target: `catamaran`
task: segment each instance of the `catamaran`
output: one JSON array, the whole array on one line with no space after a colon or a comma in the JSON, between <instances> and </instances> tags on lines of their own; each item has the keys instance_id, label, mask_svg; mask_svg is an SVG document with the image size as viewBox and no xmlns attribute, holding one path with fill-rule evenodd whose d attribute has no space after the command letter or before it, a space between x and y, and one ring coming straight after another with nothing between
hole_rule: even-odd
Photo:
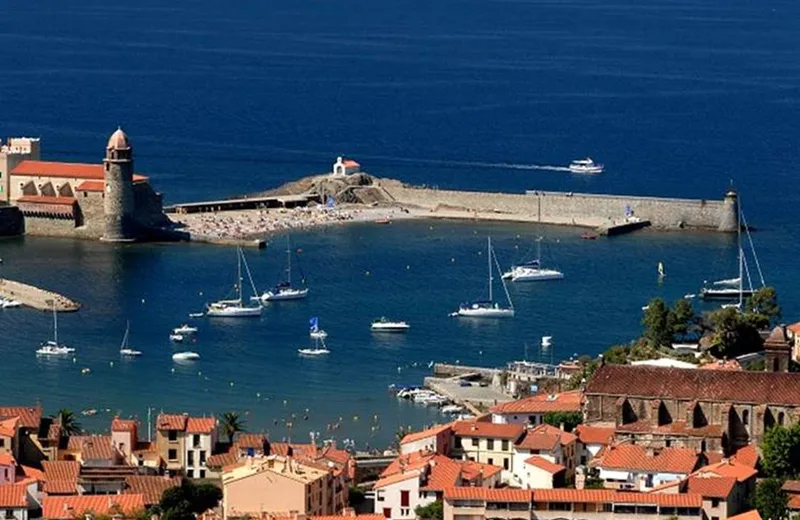
<instances>
[{"instance_id":1,"label":"catamaran","mask_svg":"<svg viewBox=\"0 0 800 520\"><path fill-rule=\"evenodd\" d=\"M514 282L537 281L542 281L564 279L563 273L555 269L541 268L541 242L544 237L540 237L536 240L537 244L537 258L519 265L515 265L508 271L501 276L505 280L510 280Z\"/></svg>"},{"instance_id":2,"label":"catamaran","mask_svg":"<svg viewBox=\"0 0 800 520\"><path fill-rule=\"evenodd\" d=\"M134 357L143 355L141 351L130 349L128 344L129 338L129 331L130 325L129 320L126 325L126 329L120 348L120 355L125 356Z\"/></svg>"},{"instance_id":3,"label":"catamaran","mask_svg":"<svg viewBox=\"0 0 800 520\"><path fill-rule=\"evenodd\" d=\"M241 248L237 249L237 281L236 288L238 298L230 300L222 300L208 304L206 312L206 316L211 317L257 317L261 315L263 309L261 305L252 306L244 304L243 293L243 286L242 267L243 263L254 295L256 291L249 268Z\"/></svg>"},{"instance_id":4,"label":"catamaran","mask_svg":"<svg viewBox=\"0 0 800 520\"><path fill-rule=\"evenodd\" d=\"M45 356L56 355L65 355L74 353L76 349L58 343L58 329L57 314L55 300L52 301L53 308L53 327L54 331L53 336L53 340L49 340L41 344L39 349L36 350L36 354Z\"/></svg>"},{"instance_id":5,"label":"catamaran","mask_svg":"<svg viewBox=\"0 0 800 520\"><path fill-rule=\"evenodd\" d=\"M270 290L262 294L259 298L262 302L271 301L278 301L302 299L306 297L308 293L308 288L304 287L293 287L291 278L292 272L292 254L290 238L287 234L287 270L286 268L287 279L279 283Z\"/></svg>"},{"instance_id":6,"label":"catamaran","mask_svg":"<svg viewBox=\"0 0 800 520\"><path fill-rule=\"evenodd\" d=\"M488 299L467 303L462 303L457 311L450 315L454 316L476 318L509 318L515 316L515 311L504 280L501 275L501 280L508 303L508 307L501 307L500 304L494 301L492 289L493 283L493 267L497 268L498 273L501 273L500 267L491 244L490 236L487 241L488 271Z\"/></svg>"},{"instance_id":7,"label":"catamaran","mask_svg":"<svg viewBox=\"0 0 800 520\"><path fill-rule=\"evenodd\" d=\"M311 317L309 324L309 334L311 338L316 338L323 339L327 337L327 333L323 330L319 328L319 321L318 317Z\"/></svg>"},{"instance_id":8,"label":"catamaran","mask_svg":"<svg viewBox=\"0 0 800 520\"><path fill-rule=\"evenodd\" d=\"M753 286L750 270L745 255L742 243L742 226L745 229L762 288L766 286L764 278L744 214L740 210L739 215L741 219L737 233L738 255L738 264L739 272L738 277L720 280L708 284L700 290L700 297L706 300L739 300L735 303L724 305L725 309L733 307L741 309L745 299L753 295L756 291ZM745 278L749 286L745 287Z\"/></svg>"}]
</instances>

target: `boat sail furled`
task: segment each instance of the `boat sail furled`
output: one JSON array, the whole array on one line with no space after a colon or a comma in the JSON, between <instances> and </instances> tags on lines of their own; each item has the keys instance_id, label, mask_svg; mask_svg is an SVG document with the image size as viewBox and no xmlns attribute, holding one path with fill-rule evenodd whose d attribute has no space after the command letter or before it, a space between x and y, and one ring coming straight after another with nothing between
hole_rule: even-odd
<instances>
[{"instance_id":1,"label":"boat sail furled","mask_svg":"<svg viewBox=\"0 0 800 520\"><path fill-rule=\"evenodd\" d=\"M69 347L58 342L58 322L55 299L52 301L53 321L53 339L45 342L41 344L39 349L36 350L36 354L42 356L51 356L53 355L57 356L71 354L75 352L75 348Z\"/></svg>"},{"instance_id":2,"label":"boat sail furled","mask_svg":"<svg viewBox=\"0 0 800 520\"><path fill-rule=\"evenodd\" d=\"M287 259L286 280L279 283L270 290L265 292L258 298L263 302L272 301L295 300L305 298L308 294L309 289L306 287L294 287L292 284L292 254L290 237L287 234L287 250L286 248ZM305 283L304 276L301 282Z\"/></svg>"},{"instance_id":3,"label":"boat sail furled","mask_svg":"<svg viewBox=\"0 0 800 520\"><path fill-rule=\"evenodd\" d=\"M506 298L508 303L508 307L501 307L500 304L493 300L493 268L497 269L498 274L502 273L498 262L491 244L491 238L487 238L488 274L488 299L484 300L461 304L458 310L451 315L455 316L473 318L509 318L514 316L515 312L511 298L502 276L500 277Z\"/></svg>"},{"instance_id":4,"label":"boat sail furled","mask_svg":"<svg viewBox=\"0 0 800 520\"><path fill-rule=\"evenodd\" d=\"M130 357L134 357L141 356L143 352L129 348L129 342L130 322L128 321L126 325L126 329L120 348L120 355Z\"/></svg>"},{"instance_id":5,"label":"boat sail furled","mask_svg":"<svg viewBox=\"0 0 800 520\"><path fill-rule=\"evenodd\" d=\"M541 243L544 237L540 237L536 240L537 244L537 255L535 260L529 261L518 265L514 265L511 269L502 275L503 279L515 282L538 281L557 280L565 278L563 273L555 269L541 267Z\"/></svg>"},{"instance_id":6,"label":"boat sail furled","mask_svg":"<svg viewBox=\"0 0 800 520\"><path fill-rule=\"evenodd\" d=\"M242 250L239 246L237 249L237 264L238 272L236 288L238 298L230 300L222 300L208 304L206 311L206 316L211 317L257 317L261 315L263 309L260 304L252 306L244 304L243 291L243 286L242 265L244 265L245 271L248 277L253 293L256 294L256 291L249 268Z\"/></svg>"}]
</instances>

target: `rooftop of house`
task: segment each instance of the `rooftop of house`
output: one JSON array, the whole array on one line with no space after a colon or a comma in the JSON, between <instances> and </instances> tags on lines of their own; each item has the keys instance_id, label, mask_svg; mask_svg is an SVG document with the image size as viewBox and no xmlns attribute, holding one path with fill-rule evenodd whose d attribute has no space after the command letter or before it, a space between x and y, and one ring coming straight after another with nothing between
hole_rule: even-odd
<instances>
[{"instance_id":1,"label":"rooftop of house","mask_svg":"<svg viewBox=\"0 0 800 520\"><path fill-rule=\"evenodd\" d=\"M722 477L730 477L734 478L739 482L743 482L757 475L757 470L750 466L732 459L724 459L717 463L707 465L700 468L695 472L695 475L711 474Z\"/></svg>"},{"instance_id":2,"label":"rooftop of house","mask_svg":"<svg viewBox=\"0 0 800 520\"><path fill-rule=\"evenodd\" d=\"M553 451L557 445L566 446L576 442L577 437L573 434L547 424L542 424L534 428L525 431L523 435L514 445L519 449Z\"/></svg>"},{"instance_id":3,"label":"rooftop of house","mask_svg":"<svg viewBox=\"0 0 800 520\"><path fill-rule=\"evenodd\" d=\"M453 424L453 430L455 435L463 437L472 437L502 439L515 441L521 436L524 431L524 426L519 424L498 424L486 422L474 421L458 421Z\"/></svg>"},{"instance_id":4,"label":"rooftop of house","mask_svg":"<svg viewBox=\"0 0 800 520\"><path fill-rule=\"evenodd\" d=\"M12 466L16 467L16 460L12 454L8 452L0 453L0 466Z\"/></svg>"},{"instance_id":5,"label":"rooftop of house","mask_svg":"<svg viewBox=\"0 0 800 520\"><path fill-rule=\"evenodd\" d=\"M0 419L19 417L19 427L29 429L38 429L42 416L42 409L40 405L35 406L16 406L0 407Z\"/></svg>"},{"instance_id":6,"label":"rooftop of house","mask_svg":"<svg viewBox=\"0 0 800 520\"><path fill-rule=\"evenodd\" d=\"M292 458L278 455L271 455L266 457L248 457L230 466L223 468L222 480L224 485L265 472L278 474L301 483L307 484L329 476L330 470Z\"/></svg>"},{"instance_id":7,"label":"rooftop of house","mask_svg":"<svg viewBox=\"0 0 800 520\"><path fill-rule=\"evenodd\" d=\"M216 429L217 421L215 417L189 417L186 426L186 432L190 434L211 434Z\"/></svg>"},{"instance_id":8,"label":"rooftop of house","mask_svg":"<svg viewBox=\"0 0 800 520\"><path fill-rule=\"evenodd\" d=\"M411 443L420 440L439 435L439 434L452 428L453 423L446 423L448 424L439 425L417 432L406 434L401 441L401 445Z\"/></svg>"},{"instance_id":9,"label":"rooftop of house","mask_svg":"<svg viewBox=\"0 0 800 520\"><path fill-rule=\"evenodd\" d=\"M82 517L85 513L90 512L95 515L108 515L118 512L129 515L145 510L144 496L140 494L124 494L122 495L85 495L63 496L45 496L42 500L42 517L47 520L71 520L78 517Z\"/></svg>"},{"instance_id":10,"label":"rooftop of house","mask_svg":"<svg viewBox=\"0 0 800 520\"><path fill-rule=\"evenodd\" d=\"M594 460L591 464L598 468L609 469L681 474L689 474L696 468L700 457L696 451L689 449L673 447L654 452L639 445L621 444L606 448L602 456Z\"/></svg>"},{"instance_id":11,"label":"rooftop of house","mask_svg":"<svg viewBox=\"0 0 800 520\"><path fill-rule=\"evenodd\" d=\"M80 471L80 463L76 461L42 461L45 485L43 491L49 494L77 494L77 482Z\"/></svg>"},{"instance_id":12,"label":"rooftop of house","mask_svg":"<svg viewBox=\"0 0 800 520\"><path fill-rule=\"evenodd\" d=\"M110 435L86 435L84 436L70 436L67 443L67 450L74 451L80 451L81 460L85 463L87 461L96 461L100 460L104 461L113 460L115 456L115 451L112 444Z\"/></svg>"},{"instance_id":13,"label":"rooftop of house","mask_svg":"<svg viewBox=\"0 0 800 520\"><path fill-rule=\"evenodd\" d=\"M500 415L517 414L540 414L550 412L580 412L581 410L583 395L580 390L575 390L553 394L537 394L515 401L499 404L491 408L491 413Z\"/></svg>"},{"instance_id":14,"label":"rooftop of house","mask_svg":"<svg viewBox=\"0 0 800 520\"><path fill-rule=\"evenodd\" d=\"M13 417L0 420L0 436L9 437L16 437L17 428L19 423L19 417Z\"/></svg>"},{"instance_id":15,"label":"rooftop of house","mask_svg":"<svg viewBox=\"0 0 800 520\"><path fill-rule=\"evenodd\" d=\"M181 485L181 477L171 477L152 475L130 475L125 478L125 487L124 494L141 494L144 498L145 504L150 505L159 503L164 492L168 489Z\"/></svg>"},{"instance_id":16,"label":"rooftop of house","mask_svg":"<svg viewBox=\"0 0 800 520\"><path fill-rule=\"evenodd\" d=\"M586 387L586 395L603 395L651 398L658 397L693 401L743 403L794 406L800 406L800 373L759 372L751 371L728 371L685 369L608 364L598 368Z\"/></svg>"},{"instance_id":17,"label":"rooftop of house","mask_svg":"<svg viewBox=\"0 0 800 520\"><path fill-rule=\"evenodd\" d=\"M27 508L28 504L27 499L27 486L24 484L5 484L0 486L0 508L8 509Z\"/></svg>"},{"instance_id":18,"label":"rooftop of house","mask_svg":"<svg viewBox=\"0 0 800 520\"><path fill-rule=\"evenodd\" d=\"M163 413L158 415L156 422L156 428L160 431L180 431L192 434L211 434L217 425L217 421L215 417L197 417L186 414L165 414Z\"/></svg>"},{"instance_id":19,"label":"rooftop of house","mask_svg":"<svg viewBox=\"0 0 800 520\"><path fill-rule=\"evenodd\" d=\"M693 475L686 478L686 492L698 494L706 497L724 499L730 496L737 482L737 478L731 477Z\"/></svg>"},{"instance_id":20,"label":"rooftop of house","mask_svg":"<svg viewBox=\"0 0 800 520\"><path fill-rule=\"evenodd\" d=\"M563 465L557 464L550 461L549 460L539 456L532 456L525 460L524 462L529 465L536 467L545 471L552 474L556 474L562 471L565 471L566 469Z\"/></svg>"},{"instance_id":21,"label":"rooftop of house","mask_svg":"<svg viewBox=\"0 0 800 520\"><path fill-rule=\"evenodd\" d=\"M454 460L442 455L430 452L413 452L415 453L398 456L382 473L380 480L374 484L374 488L380 488L412 478L419 478L427 475L427 479L420 490L433 491L440 491L464 483L470 483L481 486L484 480L499 474L503 469L497 466L469 461Z\"/></svg>"},{"instance_id":22,"label":"rooftop of house","mask_svg":"<svg viewBox=\"0 0 800 520\"><path fill-rule=\"evenodd\" d=\"M702 507L702 496L688 493L674 494L637 493L600 489L537 489L529 490L506 488L490 488L456 487L445 490L444 495L445 500L469 500L489 502L511 502L524 503L528 502L545 503L602 503L655 505L665 507L675 507L698 508Z\"/></svg>"},{"instance_id":23,"label":"rooftop of house","mask_svg":"<svg viewBox=\"0 0 800 520\"><path fill-rule=\"evenodd\" d=\"M761 516L756 509L734 516L728 517L728 520L762 520Z\"/></svg>"},{"instance_id":24,"label":"rooftop of house","mask_svg":"<svg viewBox=\"0 0 800 520\"><path fill-rule=\"evenodd\" d=\"M748 466L752 468L756 468L760 457L756 445L750 444L737 450L731 459Z\"/></svg>"},{"instance_id":25,"label":"rooftop of house","mask_svg":"<svg viewBox=\"0 0 800 520\"><path fill-rule=\"evenodd\" d=\"M782 489L788 493L793 494L800 494L800 480L788 480L783 483Z\"/></svg>"},{"instance_id":26,"label":"rooftop of house","mask_svg":"<svg viewBox=\"0 0 800 520\"><path fill-rule=\"evenodd\" d=\"M597 444L602 445L609 445L613 443L615 431L614 427L601 427L581 424L575 429L578 439L585 445Z\"/></svg>"},{"instance_id":27,"label":"rooftop of house","mask_svg":"<svg viewBox=\"0 0 800 520\"><path fill-rule=\"evenodd\" d=\"M116 417L112 420L111 427L111 432L129 432L136 431L137 425L136 420L127 419L123 419Z\"/></svg>"}]
</instances>

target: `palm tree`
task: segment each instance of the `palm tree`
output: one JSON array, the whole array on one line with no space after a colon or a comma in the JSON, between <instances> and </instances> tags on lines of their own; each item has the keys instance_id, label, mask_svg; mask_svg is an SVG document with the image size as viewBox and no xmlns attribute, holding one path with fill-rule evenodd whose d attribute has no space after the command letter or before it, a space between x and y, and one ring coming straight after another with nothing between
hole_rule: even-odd
<instances>
[{"instance_id":1,"label":"palm tree","mask_svg":"<svg viewBox=\"0 0 800 520\"><path fill-rule=\"evenodd\" d=\"M61 408L56 414L51 417L60 424L62 433L67 436L80 434L82 432L82 428L72 411L66 408Z\"/></svg>"},{"instance_id":2,"label":"palm tree","mask_svg":"<svg viewBox=\"0 0 800 520\"><path fill-rule=\"evenodd\" d=\"M224 412L219 420L222 431L228 439L228 442L232 444L236 433L245 431L244 426L245 420L241 418L239 413L235 412Z\"/></svg>"}]
</instances>

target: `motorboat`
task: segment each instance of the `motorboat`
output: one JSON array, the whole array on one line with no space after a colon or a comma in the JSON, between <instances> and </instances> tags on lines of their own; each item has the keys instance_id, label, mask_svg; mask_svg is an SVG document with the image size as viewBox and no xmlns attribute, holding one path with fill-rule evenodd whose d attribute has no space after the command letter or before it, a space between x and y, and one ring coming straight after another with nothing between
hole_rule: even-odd
<instances>
[{"instance_id":1,"label":"motorboat","mask_svg":"<svg viewBox=\"0 0 800 520\"><path fill-rule=\"evenodd\" d=\"M242 266L243 264L247 275L254 295L256 292L252 277L241 247L237 249L237 283L235 288L238 296L236 299L222 300L208 304L206 310L206 316L210 317L227 318L250 317L257 317L261 316L263 308L260 304L253 306L244 304L243 293L243 287Z\"/></svg>"},{"instance_id":2,"label":"motorboat","mask_svg":"<svg viewBox=\"0 0 800 520\"><path fill-rule=\"evenodd\" d=\"M77 349L58 343L58 321L55 300L52 301L53 321L53 340L49 340L41 344L39 349L35 350L37 355L46 356L61 356L74 353Z\"/></svg>"},{"instance_id":3,"label":"motorboat","mask_svg":"<svg viewBox=\"0 0 800 520\"><path fill-rule=\"evenodd\" d=\"M515 316L515 311L502 274L500 276L503 289L508 303L508 307L501 307L499 303L493 301L493 269L496 268L498 273L501 273L500 267L491 244L490 236L487 240L488 284L488 299L466 303L462 303L457 310L451 316L465 317L470 318L509 318Z\"/></svg>"},{"instance_id":4,"label":"motorboat","mask_svg":"<svg viewBox=\"0 0 800 520\"><path fill-rule=\"evenodd\" d=\"M387 217L381 217L375 219L375 223L384 225L393 223L391 219Z\"/></svg>"},{"instance_id":5,"label":"motorboat","mask_svg":"<svg viewBox=\"0 0 800 520\"><path fill-rule=\"evenodd\" d=\"M203 312L193 312L195 313L190 313L189 316L191 318L201 318L205 316L205 313Z\"/></svg>"},{"instance_id":6,"label":"motorboat","mask_svg":"<svg viewBox=\"0 0 800 520\"><path fill-rule=\"evenodd\" d=\"M259 297L254 297L262 302L296 300L306 298L309 291L307 287L297 287L292 285L292 253L290 237L287 234L287 247L286 251L287 257L286 280L282 281L270 290L264 293ZM301 269L301 274L303 285L305 280Z\"/></svg>"},{"instance_id":7,"label":"motorboat","mask_svg":"<svg viewBox=\"0 0 800 520\"><path fill-rule=\"evenodd\" d=\"M198 331L198 327L193 327L186 324L182 324L181 326L173 329L172 333L175 334L187 335L196 333Z\"/></svg>"},{"instance_id":8,"label":"motorboat","mask_svg":"<svg viewBox=\"0 0 800 520\"><path fill-rule=\"evenodd\" d=\"M183 342L185 338L184 337L183 335L173 333L169 335L170 342L171 341L176 343L180 343Z\"/></svg>"},{"instance_id":9,"label":"motorboat","mask_svg":"<svg viewBox=\"0 0 800 520\"><path fill-rule=\"evenodd\" d=\"M410 329L410 325L404 321L398 321L390 320L384 317L374 320L371 324L370 329L374 332L386 332L399 333L408 331Z\"/></svg>"},{"instance_id":10,"label":"motorboat","mask_svg":"<svg viewBox=\"0 0 800 520\"><path fill-rule=\"evenodd\" d=\"M442 407L441 412L444 414L456 414L460 413L464 411L464 407L458 405L453 404Z\"/></svg>"},{"instance_id":11,"label":"motorboat","mask_svg":"<svg viewBox=\"0 0 800 520\"><path fill-rule=\"evenodd\" d=\"M572 161L569 166L569 171L573 173L592 174L597 174L602 173L604 169L604 165L595 162L589 157L586 158Z\"/></svg>"},{"instance_id":12,"label":"motorboat","mask_svg":"<svg viewBox=\"0 0 800 520\"><path fill-rule=\"evenodd\" d=\"M190 351L185 351L183 352L177 352L172 355L172 359L176 361L188 361L200 359L200 355L198 353Z\"/></svg>"},{"instance_id":13,"label":"motorboat","mask_svg":"<svg viewBox=\"0 0 800 520\"><path fill-rule=\"evenodd\" d=\"M542 268L541 263L541 244L543 237L537 238L537 255L535 259L525 263L513 266L511 269L502 275L503 280L510 280L514 282L539 281L556 280L565 278L563 273L555 269Z\"/></svg>"},{"instance_id":14,"label":"motorboat","mask_svg":"<svg viewBox=\"0 0 800 520\"><path fill-rule=\"evenodd\" d=\"M323 339L327 338L328 334L323 330L319 328L319 321L318 317L312 317L309 322L309 334L312 339Z\"/></svg>"},{"instance_id":15,"label":"motorboat","mask_svg":"<svg viewBox=\"0 0 800 520\"><path fill-rule=\"evenodd\" d=\"M401 390L395 395L399 398L408 399L413 399L416 394L428 392L428 391L423 389L417 388L405 388Z\"/></svg>"},{"instance_id":16,"label":"motorboat","mask_svg":"<svg viewBox=\"0 0 800 520\"><path fill-rule=\"evenodd\" d=\"M129 339L129 333L130 325L128 320L126 327L126 329L120 348L120 355L128 357L137 357L142 355L142 351L135 350L130 348L128 343Z\"/></svg>"},{"instance_id":17,"label":"motorboat","mask_svg":"<svg viewBox=\"0 0 800 520\"><path fill-rule=\"evenodd\" d=\"M441 395L434 393L419 395L415 397L414 402L426 405L442 405L447 403L448 399Z\"/></svg>"}]
</instances>

